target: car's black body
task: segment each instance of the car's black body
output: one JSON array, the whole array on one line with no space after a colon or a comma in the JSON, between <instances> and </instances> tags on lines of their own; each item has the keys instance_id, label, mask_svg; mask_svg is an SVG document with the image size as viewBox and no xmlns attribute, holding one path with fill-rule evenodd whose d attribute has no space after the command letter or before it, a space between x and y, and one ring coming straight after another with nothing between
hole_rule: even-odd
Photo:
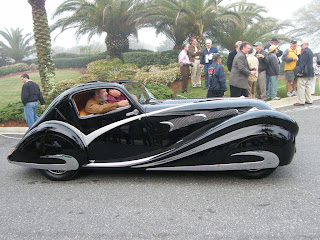
<instances>
[{"instance_id":1,"label":"car's black body","mask_svg":"<svg viewBox=\"0 0 320 240\"><path fill-rule=\"evenodd\" d=\"M88 83L69 89L56 98L41 117L29 130L8 158L9 162L44 170L44 174L49 178L55 180L71 179L80 168L95 168L148 170L201 171L222 171L229 170L236 171L247 177L257 178L266 176L279 166L286 165L291 162L295 151L295 139L298 132L298 127L295 121L287 115L275 111L270 105L263 101L245 98L155 100L145 87L137 82L121 81L122 85L104 82L96 82ZM80 111L88 97L88 92L101 88L115 88L121 91L130 102L130 106L122 108L103 114L87 116L81 116Z\"/></svg>"}]
</instances>

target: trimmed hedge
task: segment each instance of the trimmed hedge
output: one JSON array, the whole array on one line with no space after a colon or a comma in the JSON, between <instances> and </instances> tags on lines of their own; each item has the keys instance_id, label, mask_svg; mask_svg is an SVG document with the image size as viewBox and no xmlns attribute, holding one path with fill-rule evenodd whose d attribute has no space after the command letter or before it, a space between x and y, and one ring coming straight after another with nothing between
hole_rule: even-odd
<instances>
[{"instance_id":1,"label":"trimmed hedge","mask_svg":"<svg viewBox=\"0 0 320 240\"><path fill-rule=\"evenodd\" d=\"M123 56L124 63L129 63L138 65L139 68L150 65L168 65L172 63L177 63L178 61L179 50L169 50L171 51L157 52L129 52L125 53L121 56Z\"/></svg>"},{"instance_id":2,"label":"trimmed hedge","mask_svg":"<svg viewBox=\"0 0 320 240\"><path fill-rule=\"evenodd\" d=\"M23 63L19 63L17 64L10 65L8 66L0 67L0 76L3 76L8 75L14 73L22 72L26 71L31 70L30 66L26 65L28 64Z\"/></svg>"},{"instance_id":3,"label":"trimmed hedge","mask_svg":"<svg viewBox=\"0 0 320 240\"><path fill-rule=\"evenodd\" d=\"M54 58L53 60L56 68L86 68L89 63L98 60L105 59L109 56L105 55L99 55L95 56L86 57L68 58Z\"/></svg>"}]
</instances>

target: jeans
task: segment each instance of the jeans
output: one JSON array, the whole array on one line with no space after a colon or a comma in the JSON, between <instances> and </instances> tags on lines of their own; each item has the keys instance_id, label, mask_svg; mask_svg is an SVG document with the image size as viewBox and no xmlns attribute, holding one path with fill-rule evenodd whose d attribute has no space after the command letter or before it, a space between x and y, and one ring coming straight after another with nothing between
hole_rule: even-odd
<instances>
[{"instance_id":1,"label":"jeans","mask_svg":"<svg viewBox=\"0 0 320 240\"><path fill-rule=\"evenodd\" d=\"M268 98L274 99L277 95L278 84L278 80L277 76L269 76L269 84L268 88L267 93Z\"/></svg>"},{"instance_id":2,"label":"jeans","mask_svg":"<svg viewBox=\"0 0 320 240\"><path fill-rule=\"evenodd\" d=\"M24 113L26 122L29 128L37 121L39 117L36 115L38 102L28 102L24 107Z\"/></svg>"},{"instance_id":3,"label":"jeans","mask_svg":"<svg viewBox=\"0 0 320 240\"><path fill-rule=\"evenodd\" d=\"M208 70L209 66L213 63L211 62L210 64L210 62L207 64L208 63L204 64L205 81L205 87L208 88L209 88L209 77Z\"/></svg>"}]
</instances>

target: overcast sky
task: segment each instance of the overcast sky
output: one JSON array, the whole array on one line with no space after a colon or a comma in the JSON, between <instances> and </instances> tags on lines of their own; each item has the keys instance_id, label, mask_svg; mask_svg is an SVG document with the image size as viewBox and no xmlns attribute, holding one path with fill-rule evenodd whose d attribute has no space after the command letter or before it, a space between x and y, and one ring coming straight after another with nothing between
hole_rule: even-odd
<instances>
[{"instance_id":1,"label":"overcast sky","mask_svg":"<svg viewBox=\"0 0 320 240\"><path fill-rule=\"evenodd\" d=\"M32 33L33 29L33 24L31 11L31 7L27 0L11 0L7 1L1 0L0 13L0 30L14 28L18 27L24 29L23 34ZM264 6L269 10L268 16L274 17L280 20L290 19L294 16L294 12L301 7L302 1L300 0L248 0L248 2L254 2ZM68 48L77 45L77 43L73 33L71 30L67 30L67 31L58 36L55 41L51 42L53 46L61 46ZM156 37L154 33L151 29L139 31L139 41L152 43L157 46L165 39L162 37ZM49 23L53 23L52 14L55 10L64 0L46 0L46 7ZM82 45L87 43L86 37L82 37L78 44ZM94 40L104 42L105 36L101 35L100 39L94 37ZM224 3L230 3L236 1L230 0L224 0ZM308 3L311 0L305 0L304 4ZM52 35L52 41L56 34Z\"/></svg>"}]
</instances>

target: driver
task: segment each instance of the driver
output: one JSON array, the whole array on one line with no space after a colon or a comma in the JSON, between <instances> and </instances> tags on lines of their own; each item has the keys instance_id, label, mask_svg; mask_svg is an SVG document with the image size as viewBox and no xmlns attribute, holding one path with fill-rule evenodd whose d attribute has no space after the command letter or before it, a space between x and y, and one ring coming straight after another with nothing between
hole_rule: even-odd
<instances>
[{"instance_id":1,"label":"driver","mask_svg":"<svg viewBox=\"0 0 320 240\"><path fill-rule=\"evenodd\" d=\"M92 114L102 114L113 110L119 107L122 107L130 105L129 104L128 100L122 100L118 102L110 103L106 103L108 94L106 89L98 89L94 91L94 93L93 97L88 100L85 107L85 112L87 115Z\"/></svg>"}]
</instances>

